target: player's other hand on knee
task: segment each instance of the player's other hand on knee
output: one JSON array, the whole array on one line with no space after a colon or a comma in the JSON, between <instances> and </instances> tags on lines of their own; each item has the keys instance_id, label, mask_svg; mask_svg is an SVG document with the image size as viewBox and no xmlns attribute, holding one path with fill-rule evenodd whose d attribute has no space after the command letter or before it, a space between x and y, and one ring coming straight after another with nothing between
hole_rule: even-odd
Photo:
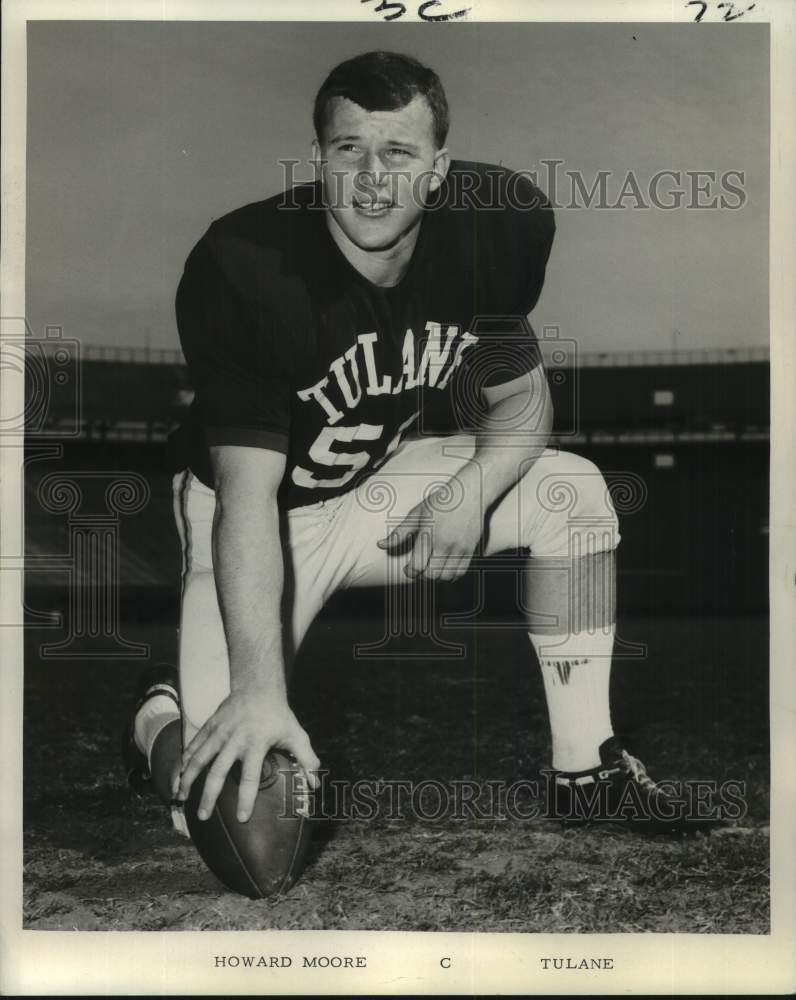
<instances>
[{"instance_id":1,"label":"player's other hand on knee","mask_svg":"<svg viewBox=\"0 0 796 1000\"><path fill-rule=\"evenodd\" d=\"M187 800L194 779L210 764L198 812L199 819L207 819L212 812L230 769L237 760L241 761L241 776L238 799L238 819L243 823L250 818L258 791L264 758L272 747L279 747L292 753L306 773L313 789L318 783L316 772L321 765L312 748L308 735L299 723L284 697L258 690L243 689L233 692L227 697L184 749L178 799Z\"/></svg>"},{"instance_id":2,"label":"player's other hand on knee","mask_svg":"<svg viewBox=\"0 0 796 1000\"><path fill-rule=\"evenodd\" d=\"M439 497L433 493L410 511L399 525L377 544L391 555L405 557L403 571L411 580L421 576L453 582L466 572L482 533L483 526L480 498L477 494L456 492L456 505L448 504L449 491L442 491Z\"/></svg>"}]
</instances>

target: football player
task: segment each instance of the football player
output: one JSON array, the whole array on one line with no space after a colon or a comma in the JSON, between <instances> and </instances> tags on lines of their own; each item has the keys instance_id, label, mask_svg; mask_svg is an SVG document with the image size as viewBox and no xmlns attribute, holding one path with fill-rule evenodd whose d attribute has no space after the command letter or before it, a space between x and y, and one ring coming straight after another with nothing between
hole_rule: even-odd
<instances>
[{"instance_id":1,"label":"football player","mask_svg":"<svg viewBox=\"0 0 796 1000\"><path fill-rule=\"evenodd\" d=\"M525 612L531 644L542 672L552 735L551 813L570 823L596 817L590 790L608 790L597 809L631 803L625 818L643 830L682 831L689 821L612 733L609 686L614 631L615 551L620 538L609 492L597 466L582 457L547 447L553 412L539 348L527 319L541 292L555 229L550 203L525 176L497 166L451 160L446 144L449 120L446 98L437 74L406 55L371 51L336 66L321 86L314 107L316 181L239 209L213 222L189 255L177 295L178 331L196 394L187 418L175 436L174 511L184 553L178 680L167 667L144 675L129 732L128 772L136 785L151 781L165 802L184 801L198 775L209 766L198 817L209 817L230 768L240 761L239 821L250 817L265 754L275 745L290 751L315 783L320 762L288 699L287 670L313 618L337 588L457 580L477 555L520 549L527 552Z\"/></svg>"}]
</instances>

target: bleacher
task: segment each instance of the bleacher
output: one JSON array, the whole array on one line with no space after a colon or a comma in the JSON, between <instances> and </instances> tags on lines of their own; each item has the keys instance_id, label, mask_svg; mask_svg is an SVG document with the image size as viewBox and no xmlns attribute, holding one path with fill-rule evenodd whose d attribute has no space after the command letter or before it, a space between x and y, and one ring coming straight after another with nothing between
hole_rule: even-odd
<instances>
[{"instance_id":1,"label":"bleacher","mask_svg":"<svg viewBox=\"0 0 796 1000\"><path fill-rule=\"evenodd\" d=\"M670 432L678 437L691 434L691 440L711 440L710 435L720 433L738 435L769 431L769 365L767 360L742 361L734 363L708 363L698 357L692 364L640 364L614 367L582 366L577 369L552 369L550 382L559 426L573 414L577 414L576 425L583 433L608 435L626 432ZM567 430L573 425L569 419Z\"/></svg>"},{"instance_id":2,"label":"bleacher","mask_svg":"<svg viewBox=\"0 0 796 1000\"><path fill-rule=\"evenodd\" d=\"M64 384L48 386L50 398L46 411L37 414L37 425L31 429L37 437L79 437L86 440L162 441L180 418L192 395L185 365L170 352L171 358L150 363L138 357L129 362L113 356L101 359L90 356L72 360L56 373L64 379ZM27 381L28 396L40 389L41 378L35 380L29 377Z\"/></svg>"}]
</instances>

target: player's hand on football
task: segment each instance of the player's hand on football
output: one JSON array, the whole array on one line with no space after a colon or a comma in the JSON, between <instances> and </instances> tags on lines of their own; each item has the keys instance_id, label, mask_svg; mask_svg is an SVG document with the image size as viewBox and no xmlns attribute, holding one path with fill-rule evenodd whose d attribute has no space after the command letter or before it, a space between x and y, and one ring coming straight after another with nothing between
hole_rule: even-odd
<instances>
[{"instance_id":1,"label":"player's hand on football","mask_svg":"<svg viewBox=\"0 0 796 1000\"><path fill-rule=\"evenodd\" d=\"M404 572L411 580L420 576L445 581L454 581L466 572L483 530L483 519L480 496L476 490L464 491L454 488L455 478L451 487L437 490L411 510L397 527L378 545L392 555L405 557Z\"/></svg>"},{"instance_id":2,"label":"player's hand on football","mask_svg":"<svg viewBox=\"0 0 796 1000\"><path fill-rule=\"evenodd\" d=\"M196 734L184 750L177 798L183 801L187 799L194 780L211 761L198 811L199 819L206 819L211 815L230 768L239 759L242 766L237 813L239 821L244 822L251 817L260 782L263 762L272 746L291 752L305 772L313 789L319 784L316 773L321 764L312 748L308 735L299 723L283 696L260 690L241 689L230 694Z\"/></svg>"}]
</instances>

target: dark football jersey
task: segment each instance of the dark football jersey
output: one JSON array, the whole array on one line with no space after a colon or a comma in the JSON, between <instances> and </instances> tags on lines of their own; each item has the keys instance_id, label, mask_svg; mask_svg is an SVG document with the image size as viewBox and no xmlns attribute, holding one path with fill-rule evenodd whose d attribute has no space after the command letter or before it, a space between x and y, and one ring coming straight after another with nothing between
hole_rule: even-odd
<instances>
[{"instance_id":1,"label":"dark football jersey","mask_svg":"<svg viewBox=\"0 0 796 1000\"><path fill-rule=\"evenodd\" d=\"M348 262L329 234L319 186L312 183L237 210L214 222L189 255L176 299L179 334L195 394L186 419L170 440L171 469L190 468L207 486L212 484L208 445L235 444L276 450L286 454L287 465L278 500L284 509L305 505L349 491L381 464L406 435L449 432L476 425L484 407L481 389L515 379L540 363L538 344L525 318L539 298L554 232L553 212L543 194L523 176L493 165L453 162L447 179L424 213L415 249L404 277L395 287L376 287Z\"/></svg>"}]
</instances>

